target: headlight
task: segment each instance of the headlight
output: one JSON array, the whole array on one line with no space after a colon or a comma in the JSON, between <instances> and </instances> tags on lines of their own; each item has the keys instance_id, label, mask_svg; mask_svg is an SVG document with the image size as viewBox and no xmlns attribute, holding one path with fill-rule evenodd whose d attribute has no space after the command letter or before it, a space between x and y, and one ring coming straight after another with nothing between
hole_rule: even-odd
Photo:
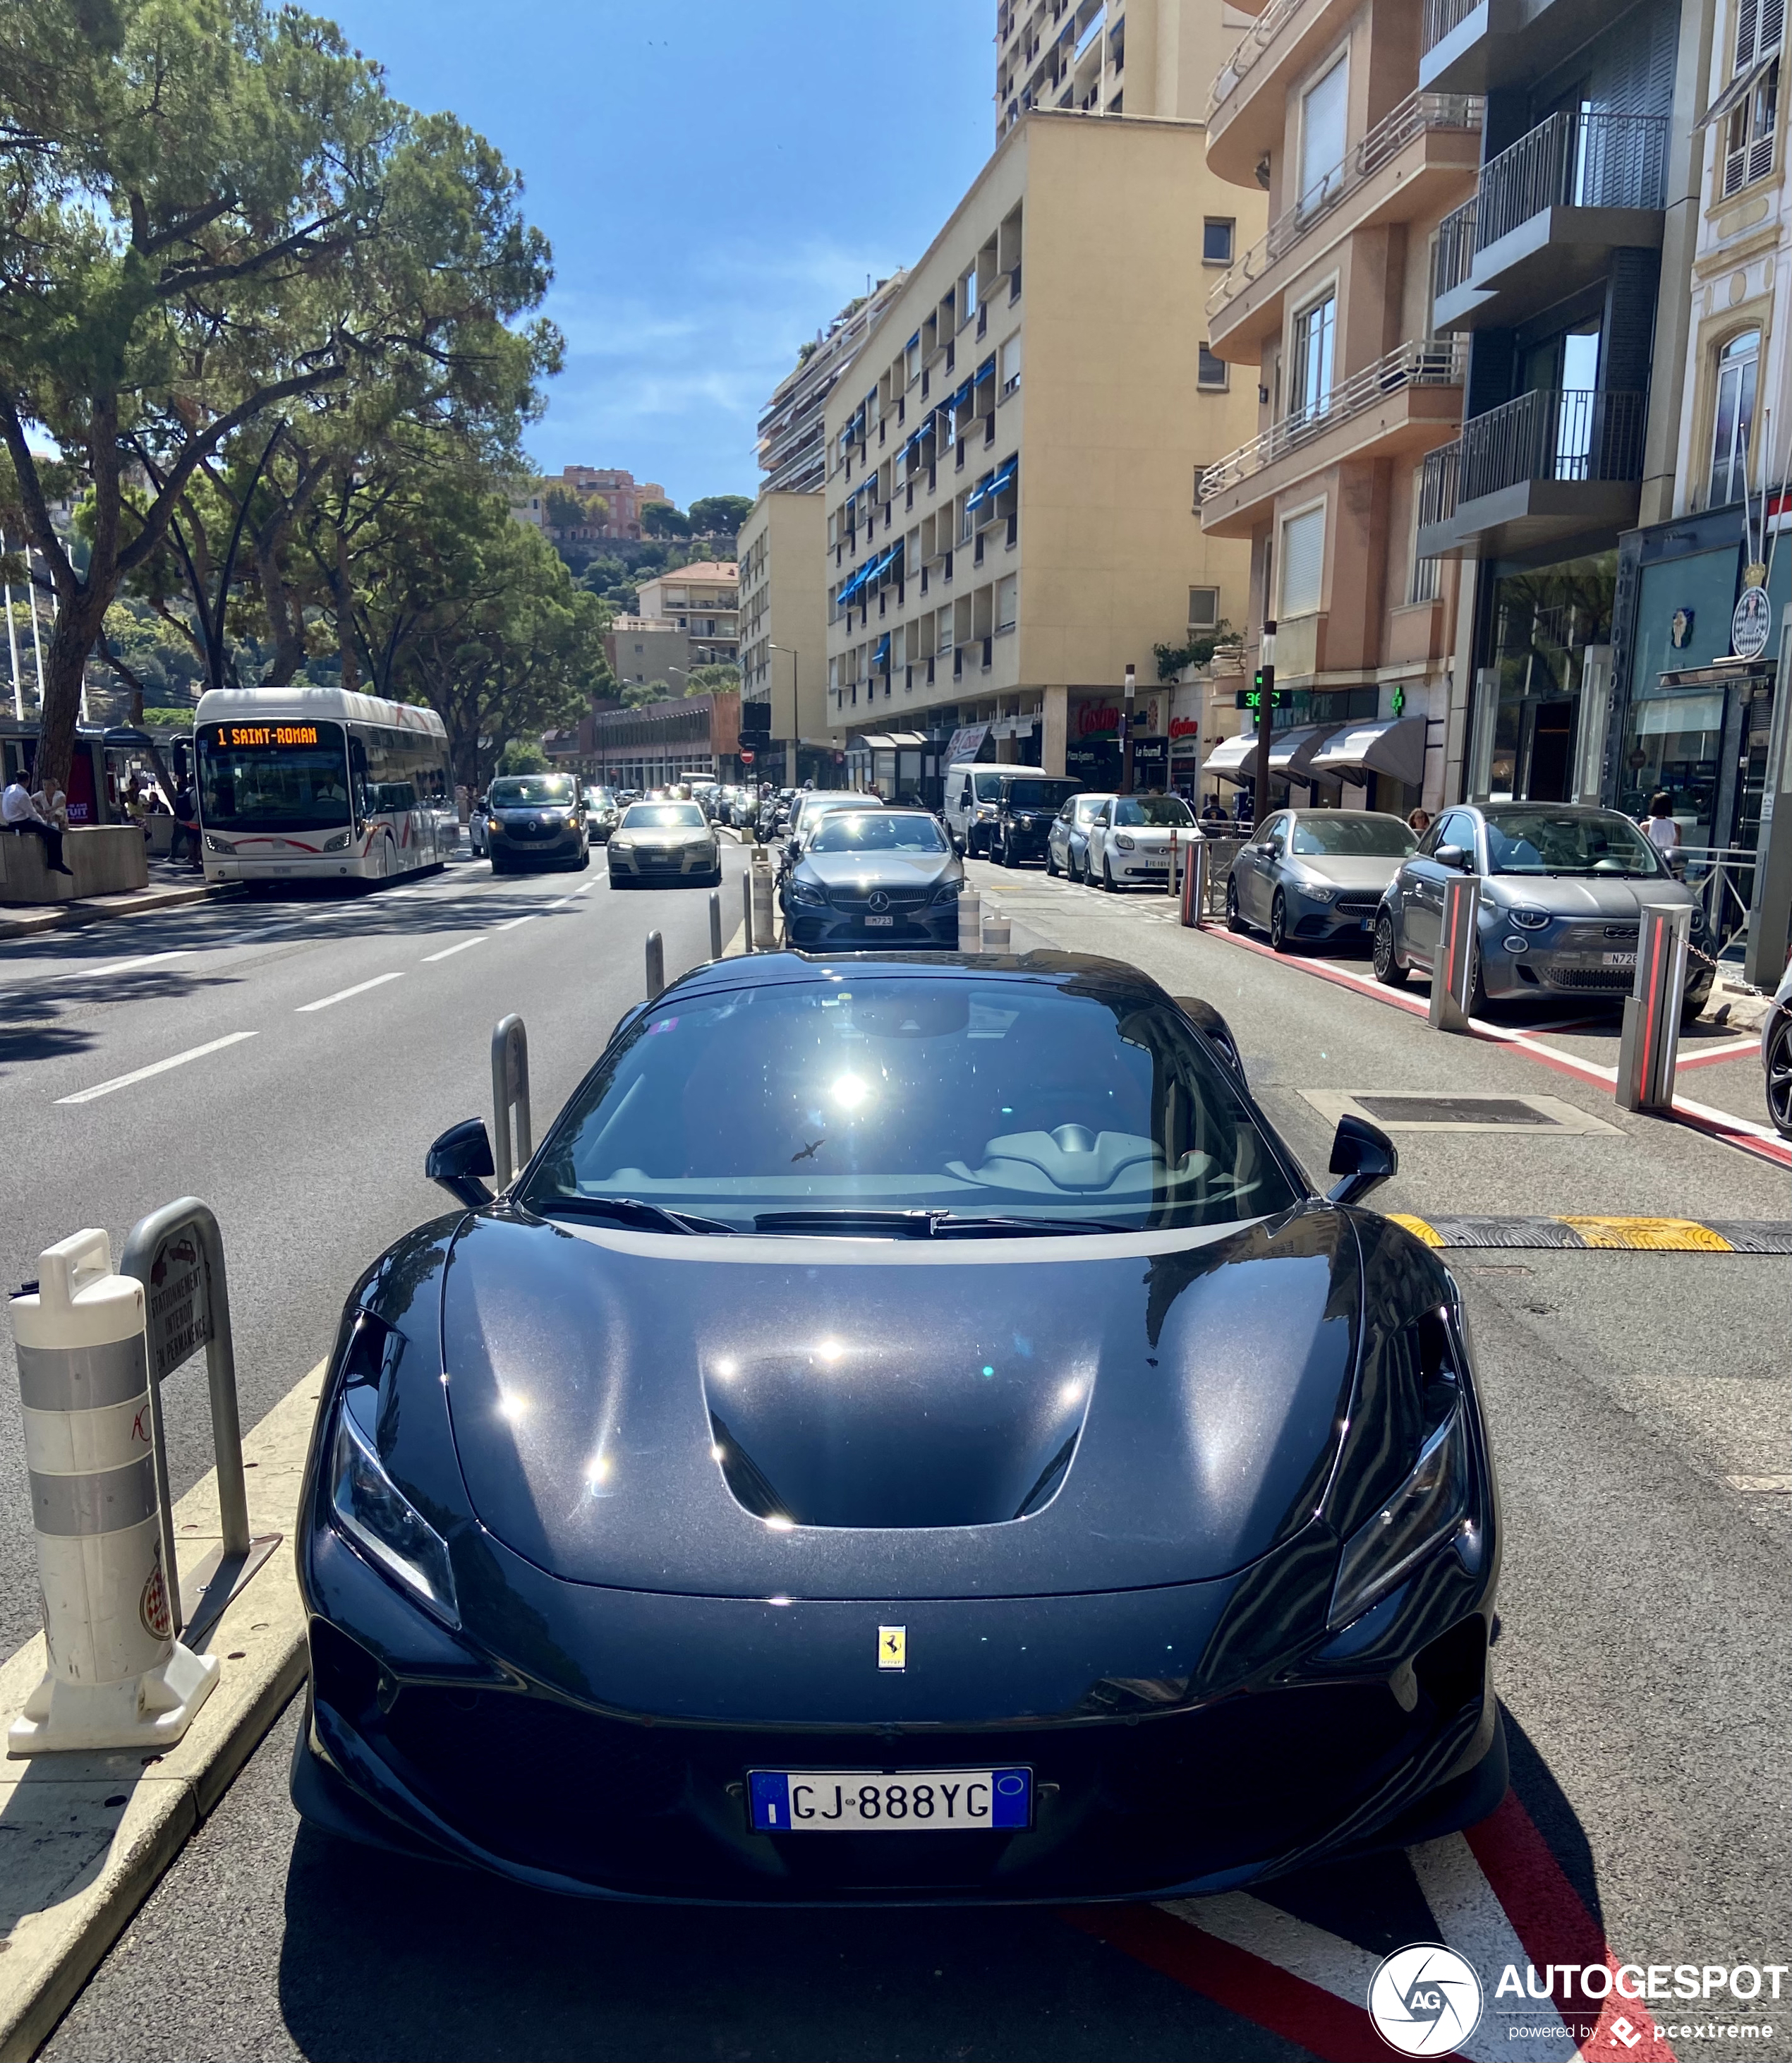
<instances>
[{"instance_id":1,"label":"headlight","mask_svg":"<svg viewBox=\"0 0 1792 2063\"><path fill-rule=\"evenodd\" d=\"M935 891L931 899L932 903L935 906L956 903L959 899L962 886L962 883L956 879L942 883Z\"/></svg>"},{"instance_id":2,"label":"headlight","mask_svg":"<svg viewBox=\"0 0 1792 2063\"><path fill-rule=\"evenodd\" d=\"M1113 842L1119 850L1131 851L1135 849L1135 839L1127 833L1119 833L1115 834Z\"/></svg>"},{"instance_id":3,"label":"headlight","mask_svg":"<svg viewBox=\"0 0 1792 2063\"><path fill-rule=\"evenodd\" d=\"M1323 904L1331 903L1339 892L1335 886L1311 881L1296 880L1294 884L1297 892L1308 900Z\"/></svg>"},{"instance_id":4,"label":"headlight","mask_svg":"<svg viewBox=\"0 0 1792 2063\"><path fill-rule=\"evenodd\" d=\"M351 834L346 831L336 834L325 842L323 850L326 851L335 851L345 849L351 842Z\"/></svg>"},{"instance_id":5,"label":"headlight","mask_svg":"<svg viewBox=\"0 0 1792 2063\"><path fill-rule=\"evenodd\" d=\"M809 883L793 880L790 889L791 899L795 903L812 907L826 907L826 895L820 888Z\"/></svg>"},{"instance_id":6,"label":"headlight","mask_svg":"<svg viewBox=\"0 0 1792 2063\"><path fill-rule=\"evenodd\" d=\"M488 822L488 829L490 833L502 832L503 825L500 820L496 817L489 817Z\"/></svg>"},{"instance_id":7,"label":"headlight","mask_svg":"<svg viewBox=\"0 0 1792 2063\"><path fill-rule=\"evenodd\" d=\"M227 854L235 850L228 842L207 834L205 841L207 848L215 852Z\"/></svg>"},{"instance_id":8,"label":"headlight","mask_svg":"<svg viewBox=\"0 0 1792 2063\"><path fill-rule=\"evenodd\" d=\"M1469 1442L1462 1404L1459 1399L1442 1425L1425 1441L1412 1474L1389 1499L1354 1533L1344 1547L1328 1623L1333 1628L1349 1624L1401 1579L1416 1564L1447 1541L1467 1516L1469 1494Z\"/></svg>"},{"instance_id":9,"label":"headlight","mask_svg":"<svg viewBox=\"0 0 1792 2063\"><path fill-rule=\"evenodd\" d=\"M1534 931L1546 928L1553 920L1549 912L1530 909L1515 909L1510 914L1510 922L1523 929Z\"/></svg>"},{"instance_id":10,"label":"headlight","mask_svg":"<svg viewBox=\"0 0 1792 2063\"><path fill-rule=\"evenodd\" d=\"M356 1422L345 1398L339 1410L331 1467L331 1506L338 1526L384 1572L449 1627L460 1624L456 1588L446 1543L399 1490L386 1472L372 1440Z\"/></svg>"},{"instance_id":11,"label":"headlight","mask_svg":"<svg viewBox=\"0 0 1792 2063\"><path fill-rule=\"evenodd\" d=\"M993 806L979 804L976 808L975 815L979 819L993 819L998 813Z\"/></svg>"}]
</instances>

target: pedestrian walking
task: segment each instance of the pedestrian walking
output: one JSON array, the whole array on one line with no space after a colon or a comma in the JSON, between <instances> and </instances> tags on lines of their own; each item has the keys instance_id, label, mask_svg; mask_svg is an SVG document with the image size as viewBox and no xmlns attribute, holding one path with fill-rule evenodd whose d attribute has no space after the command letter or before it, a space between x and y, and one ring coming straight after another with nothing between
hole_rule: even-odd
<instances>
[{"instance_id":1,"label":"pedestrian walking","mask_svg":"<svg viewBox=\"0 0 1792 2063\"><path fill-rule=\"evenodd\" d=\"M1208 796L1200 814L1200 822L1204 825L1211 824L1223 825L1227 821L1226 812L1218 794L1215 791Z\"/></svg>"},{"instance_id":2,"label":"pedestrian walking","mask_svg":"<svg viewBox=\"0 0 1792 2063\"><path fill-rule=\"evenodd\" d=\"M72 870L64 863L62 832L47 819L22 778L17 778L0 793L0 825L15 836L35 836L44 844L48 870L72 878Z\"/></svg>"},{"instance_id":3,"label":"pedestrian walking","mask_svg":"<svg viewBox=\"0 0 1792 2063\"><path fill-rule=\"evenodd\" d=\"M183 779L177 789L174 809L175 822L171 834L168 857L171 865L185 859L192 870L198 871L203 863L199 839L198 796L190 775Z\"/></svg>"},{"instance_id":4,"label":"pedestrian walking","mask_svg":"<svg viewBox=\"0 0 1792 2063\"><path fill-rule=\"evenodd\" d=\"M1645 836L1665 863L1671 866L1680 853L1681 840L1679 827L1673 812L1671 795L1665 790L1657 791L1649 802L1648 814L1642 824Z\"/></svg>"}]
</instances>

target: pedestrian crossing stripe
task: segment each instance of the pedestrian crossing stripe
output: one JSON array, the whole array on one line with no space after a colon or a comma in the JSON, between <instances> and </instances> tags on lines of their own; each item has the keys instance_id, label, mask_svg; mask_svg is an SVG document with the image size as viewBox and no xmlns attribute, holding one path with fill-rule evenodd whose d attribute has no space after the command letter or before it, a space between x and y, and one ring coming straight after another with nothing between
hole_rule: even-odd
<instances>
[{"instance_id":1,"label":"pedestrian crossing stripe","mask_svg":"<svg viewBox=\"0 0 1792 2063\"><path fill-rule=\"evenodd\" d=\"M1388 1216L1432 1249L1494 1249L1655 1251L1681 1253L1726 1253L1774 1256L1792 1256L1792 1221L1698 1221L1684 1218L1593 1215L1494 1217L1434 1215L1428 1219L1405 1212L1389 1212Z\"/></svg>"}]
</instances>

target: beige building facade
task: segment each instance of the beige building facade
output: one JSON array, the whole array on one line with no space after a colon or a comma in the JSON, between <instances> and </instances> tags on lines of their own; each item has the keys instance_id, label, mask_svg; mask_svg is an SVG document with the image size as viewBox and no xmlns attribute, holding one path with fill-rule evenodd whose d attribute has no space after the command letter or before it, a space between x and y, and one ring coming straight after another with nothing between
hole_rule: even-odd
<instances>
[{"instance_id":1,"label":"beige building facade","mask_svg":"<svg viewBox=\"0 0 1792 2063\"><path fill-rule=\"evenodd\" d=\"M778 778L789 786L818 774L823 759L831 764L833 747L827 732L827 577L824 561L825 509L820 493L764 491L741 528L737 545L744 730L768 732L773 742L771 760L760 778Z\"/></svg>"},{"instance_id":2,"label":"beige building facade","mask_svg":"<svg viewBox=\"0 0 1792 2063\"><path fill-rule=\"evenodd\" d=\"M853 300L800 354L798 364L778 384L759 419L757 457L764 477L763 493L820 492L826 474L825 402L846 367L856 356L902 286L902 272L878 283L870 295Z\"/></svg>"},{"instance_id":3,"label":"beige building facade","mask_svg":"<svg viewBox=\"0 0 1792 2063\"><path fill-rule=\"evenodd\" d=\"M1203 118L1216 54L1215 42L1245 24L1250 11L1215 5L1215 0L1000 0L997 10L996 131L998 140L1033 108L1110 115L1128 115L1168 119Z\"/></svg>"},{"instance_id":4,"label":"beige building facade","mask_svg":"<svg viewBox=\"0 0 1792 2063\"><path fill-rule=\"evenodd\" d=\"M637 591L637 613L644 617L669 621L689 637L692 666L736 662L739 655L739 582L737 561L701 561L661 573L641 584Z\"/></svg>"},{"instance_id":5,"label":"beige building facade","mask_svg":"<svg viewBox=\"0 0 1792 2063\"><path fill-rule=\"evenodd\" d=\"M864 734L994 750L996 755L1097 780L1118 764L1116 707L1127 664L1167 725L1171 696L1159 694L1155 646L1175 654L1223 620L1241 625L1248 609L1248 545L1204 532L1195 497L1197 477L1255 424L1252 394L1207 348L1205 225L1249 222L1252 204L1208 172L1199 123L1033 111L1011 126L983 172L905 281L901 295L828 400L826 508L828 719L837 744Z\"/></svg>"}]
</instances>

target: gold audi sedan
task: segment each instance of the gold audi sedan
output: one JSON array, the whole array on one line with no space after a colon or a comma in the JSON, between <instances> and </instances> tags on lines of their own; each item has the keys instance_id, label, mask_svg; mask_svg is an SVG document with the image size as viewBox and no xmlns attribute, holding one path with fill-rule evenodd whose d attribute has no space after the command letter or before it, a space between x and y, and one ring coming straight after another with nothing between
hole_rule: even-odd
<instances>
[{"instance_id":1,"label":"gold audi sedan","mask_svg":"<svg viewBox=\"0 0 1792 2063\"><path fill-rule=\"evenodd\" d=\"M624 811L608 842L609 879L612 890L655 885L719 887L723 878L718 835L696 802L669 800L633 803Z\"/></svg>"}]
</instances>

